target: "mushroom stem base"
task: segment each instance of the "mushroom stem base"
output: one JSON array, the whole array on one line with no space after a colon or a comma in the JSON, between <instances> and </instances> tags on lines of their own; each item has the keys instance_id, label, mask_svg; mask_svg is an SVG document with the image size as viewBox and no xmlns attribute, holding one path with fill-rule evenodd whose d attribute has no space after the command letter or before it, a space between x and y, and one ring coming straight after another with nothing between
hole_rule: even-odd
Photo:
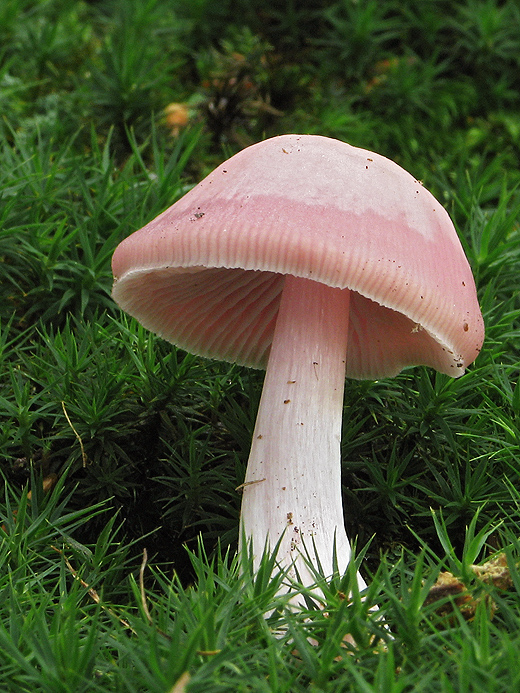
<instances>
[{"instance_id":1,"label":"mushroom stem base","mask_svg":"<svg viewBox=\"0 0 520 693\"><path fill-rule=\"evenodd\" d=\"M345 370L348 338L349 290L336 289L310 280L287 275L284 286L258 413L243 491L240 535L252 543L256 568L266 544L272 549L282 536L277 558L282 567L289 570L289 576L309 587L316 579L303 556L308 556L317 568L316 553L326 576L333 574L334 550L340 572L345 572L352 553L344 525L341 489L341 463L340 448ZM359 575L358 582L362 588L366 586Z\"/></svg>"}]
</instances>

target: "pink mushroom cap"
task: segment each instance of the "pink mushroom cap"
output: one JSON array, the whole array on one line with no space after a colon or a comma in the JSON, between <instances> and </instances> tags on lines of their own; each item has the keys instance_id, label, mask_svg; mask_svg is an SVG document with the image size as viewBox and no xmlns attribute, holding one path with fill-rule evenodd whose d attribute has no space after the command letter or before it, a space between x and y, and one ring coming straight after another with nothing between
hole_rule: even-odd
<instances>
[{"instance_id":1,"label":"pink mushroom cap","mask_svg":"<svg viewBox=\"0 0 520 693\"><path fill-rule=\"evenodd\" d=\"M346 375L355 378L374 378L394 375L406 366L423 364L453 376L460 376L479 353L485 334L472 273L452 222L444 208L413 176L385 157L330 138L310 135L283 135L251 146L224 162L179 201L121 243L114 253L112 265L115 281L112 296L122 308L149 329L191 353L265 369L267 362L285 275L293 275L351 291Z\"/></svg>"}]
</instances>

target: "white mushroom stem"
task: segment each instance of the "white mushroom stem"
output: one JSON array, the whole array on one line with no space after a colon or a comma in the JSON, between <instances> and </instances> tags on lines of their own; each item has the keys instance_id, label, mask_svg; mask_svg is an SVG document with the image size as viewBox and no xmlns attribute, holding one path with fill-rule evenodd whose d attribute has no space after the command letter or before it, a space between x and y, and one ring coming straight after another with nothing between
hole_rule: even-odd
<instances>
[{"instance_id":1,"label":"white mushroom stem","mask_svg":"<svg viewBox=\"0 0 520 693\"><path fill-rule=\"evenodd\" d=\"M252 542L256 569L267 541L272 550L283 534L277 558L283 568L290 568L289 575L294 578L297 570L302 584L308 586L316 582L303 557L307 552L314 560L314 545L326 576L333 574L333 548L335 542L339 572L346 571L351 551L344 524L341 488L341 466L340 447L344 386L348 336L349 290L336 289L314 281L287 275L285 281L263 388L244 485L241 518L241 536ZM358 576L360 588L366 587L362 577Z\"/></svg>"}]
</instances>

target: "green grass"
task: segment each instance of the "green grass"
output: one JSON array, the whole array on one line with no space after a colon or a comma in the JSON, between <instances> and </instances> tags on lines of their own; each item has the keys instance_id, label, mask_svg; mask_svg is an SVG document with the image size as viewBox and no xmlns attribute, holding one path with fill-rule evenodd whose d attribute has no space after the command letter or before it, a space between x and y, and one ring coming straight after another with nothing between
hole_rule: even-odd
<instances>
[{"instance_id":1,"label":"green grass","mask_svg":"<svg viewBox=\"0 0 520 693\"><path fill-rule=\"evenodd\" d=\"M265 691L456 692L517 690L520 640L520 460L520 227L520 63L519 12L517 0L324 1L166 0L91 2L4 0L0 8L0 466L6 489L0 504L0 688L10 692L41 691ZM370 585L367 595L346 600L353 572L326 582L317 574L324 597L321 609L307 592L307 609L296 613L276 591L280 580L268 555L258 576L236 557L240 495L263 374L194 357L161 341L118 310L111 298L110 258L118 242L169 206L227 156L266 137L289 132L320 133L389 155L423 182L450 211L473 269L486 326L486 344L474 365L457 381L423 368L407 369L395 379L346 383L342 450L344 497L349 536L357 537L358 562ZM427 598L430 587L445 569L468 582L478 606L470 622L457 611L448 619ZM506 592L475 579L469 565L489 560L499 550L506 554L512 585ZM169 103L184 104L189 122L174 133L163 112ZM43 492L42 478L58 479L53 491ZM345 635L354 634L357 646L349 649Z\"/></svg>"}]
</instances>

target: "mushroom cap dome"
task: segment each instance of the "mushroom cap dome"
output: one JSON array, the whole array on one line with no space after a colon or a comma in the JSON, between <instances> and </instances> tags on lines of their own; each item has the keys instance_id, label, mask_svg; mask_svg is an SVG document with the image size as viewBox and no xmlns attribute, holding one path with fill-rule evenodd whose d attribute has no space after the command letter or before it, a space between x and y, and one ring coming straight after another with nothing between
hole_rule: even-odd
<instances>
[{"instance_id":1,"label":"mushroom cap dome","mask_svg":"<svg viewBox=\"0 0 520 693\"><path fill-rule=\"evenodd\" d=\"M475 359L483 343L484 327L471 270L452 222L442 205L409 173L385 157L330 138L310 135L283 135L251 146L227 160L171 207L118 245L112 260L114 278L113 297L122 308L156 334L190 352L261 368L266 366L286 273L351 290L347 376L358 378L371 378L394 375L407 365L424 364L456 377Z\"/></svg>"}]
</instances>

